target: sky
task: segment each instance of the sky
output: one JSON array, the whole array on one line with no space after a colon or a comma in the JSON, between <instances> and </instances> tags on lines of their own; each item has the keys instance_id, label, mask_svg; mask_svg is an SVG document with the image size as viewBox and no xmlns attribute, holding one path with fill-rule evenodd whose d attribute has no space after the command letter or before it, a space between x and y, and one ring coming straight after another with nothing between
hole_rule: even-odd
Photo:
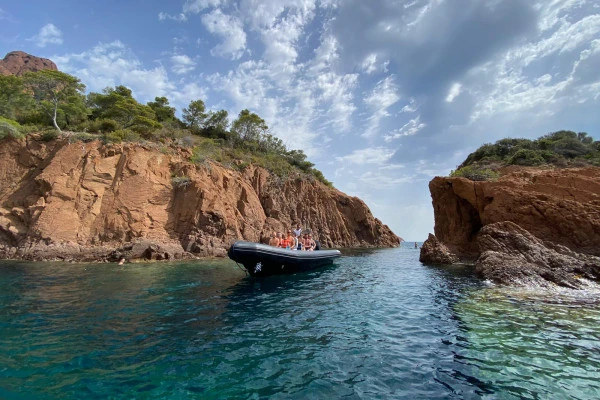
<instances>
[{"instance_id":1,"label":"sky","mask_svg":"<svg viewBox=\"0 0 600 400\"><path fill-rule=\"evenodd\" d=\"M147 0L25 0L0 3L0 57L15 49L53 60L60 70L79 77L90 92L120 85L131 88L136 99L144 103L165 95L180 114L190 101L201 99L212 110L226 109L233 118L246 108L264 118L272 134L280 137L289 149L302 149L335 187L366 202L375 216L407 241L423 241L433 229L434 219L428 183L435 176L446 176L480 145L508 137L532 139L562 129L586 132L598 141L600 134L600 4L598 0Z\"/></svg>"}]
</instances>

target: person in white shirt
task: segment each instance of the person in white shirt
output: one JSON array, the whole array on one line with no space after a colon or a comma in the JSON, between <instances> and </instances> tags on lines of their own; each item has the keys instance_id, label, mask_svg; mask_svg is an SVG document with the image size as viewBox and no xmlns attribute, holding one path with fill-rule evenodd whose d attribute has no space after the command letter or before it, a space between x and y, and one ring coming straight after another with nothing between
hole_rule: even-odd
<instances>
[{"instance_id":1,"label":"person in white shirt","mask_svg":"<svg viewBox=\"0 0 600 400\"><path fill-rule=\"evenodd\" d=\"M302 233L302 229L300 225L301 224L297 224L297 226L295 230L293 231L297 238L301 237Z\"/></svg>"}]
</instances>

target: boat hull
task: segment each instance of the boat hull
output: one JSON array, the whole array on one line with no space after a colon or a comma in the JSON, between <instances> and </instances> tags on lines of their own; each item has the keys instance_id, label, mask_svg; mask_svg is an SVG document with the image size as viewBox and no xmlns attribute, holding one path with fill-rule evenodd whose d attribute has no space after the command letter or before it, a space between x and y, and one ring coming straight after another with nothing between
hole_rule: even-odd
<instances>
[{"instance_id":1,"label":"boat hull","mask_svg":"<svg viewBox=\"0 0 600 400\"><path fill-rule=\"evenodd\" d=\"M316 269L333 263L333 260L341 256L340 250L331 250L301 251L278 248L258 243L242 241L237 241L230 248L227 255L233 260L242 264L251 276L263 276L289 274Z\"/></svg>"}]
</instances>

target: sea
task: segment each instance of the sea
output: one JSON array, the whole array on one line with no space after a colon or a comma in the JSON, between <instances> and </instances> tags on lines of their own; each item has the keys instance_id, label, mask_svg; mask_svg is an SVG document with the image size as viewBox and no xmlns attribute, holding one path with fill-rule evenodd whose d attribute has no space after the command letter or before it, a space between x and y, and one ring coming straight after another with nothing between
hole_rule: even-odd
<instances>
[{"instance_id":1,"label":"sea","mask_svg":"<svg viewBox=\"0 0 600 400\"><path fill-rule=\"evenodd\" d=\"M0 399L600 399L600 291L592 289L579 291L504 288L477 279L472 266L423 266L413 243L405 243L399 249L349 250L331 266L301 274L252 279L233 262L225 259L166 263L106 264L36 263L0 261Z\"/></svg>"}]
</instances>

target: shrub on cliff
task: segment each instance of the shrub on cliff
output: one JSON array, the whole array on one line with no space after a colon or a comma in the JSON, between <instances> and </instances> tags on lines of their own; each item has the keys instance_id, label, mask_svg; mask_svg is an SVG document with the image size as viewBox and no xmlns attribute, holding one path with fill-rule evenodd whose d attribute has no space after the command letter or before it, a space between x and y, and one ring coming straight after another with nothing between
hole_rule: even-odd
<instances>
[{"instance_id":1,"label":"shrub on cliff","mask_svg":"<svg viewBox=\"0 0 600 400\"><path fill-rule=\"evenodd\" d=\"M524 148L518 149L518 151L508 158L507 162L512 165L532 166L539 165L546 163L544 159L538 151Z\"/></svg>"},{"instance_id":2,"label":"shrub on cliff","mask_svg":"<svg viewBox=\"0 0 600 400\"><path fill-rule=\"evenodd\" d=\"M103 140L108 143L120 143L124 141L129 142L138 142L141 138L139 134L129 129L120 129L113 132L108 132L103 135Z\"/></svg>"},{"instance_id":3,"label":"shrub on cliff","mask_svg":"<svg viewBox=\"0 0 600 400\"><path fill-rule=\"evenodd\" d=\"M21 132L21 127L19 123L13 120L6 118L0 117L0 139L6 138L4 137L9 136L16 138L19 138L23 136Z\"/></svg>"},{"instance_id":4,"label":"shrub on cliff","mask_svg":"<svg viewBox=\"0 0 600 400\"><path fill-rule=\"evenodd\" d=\"M451 172L450 177L463 177L469 179L473 181L486 181L495 180L499 178L499 173L491 169L485 168L480 167L476 165L468 165Z\"/></svg>"},{"instance_id":5,"label":"shrub on cliff","mask_svg":"<svg viewBox=\"0 0 600 400\"><path fill-rule=\"evenodd\" d=\"M535 140L506 138L499 140L493 144L485 144L469 155L453 174L461 174L466 177L473 176L475 180L485 176L479 172L489 169L493 171L507 165L537 166L548 165L560 167L594 165L600 165L600 143L584 132L575 132L562 130L545 135ZM473 169L463 170L469 166Z\"/></svg>"}]
</instances>

